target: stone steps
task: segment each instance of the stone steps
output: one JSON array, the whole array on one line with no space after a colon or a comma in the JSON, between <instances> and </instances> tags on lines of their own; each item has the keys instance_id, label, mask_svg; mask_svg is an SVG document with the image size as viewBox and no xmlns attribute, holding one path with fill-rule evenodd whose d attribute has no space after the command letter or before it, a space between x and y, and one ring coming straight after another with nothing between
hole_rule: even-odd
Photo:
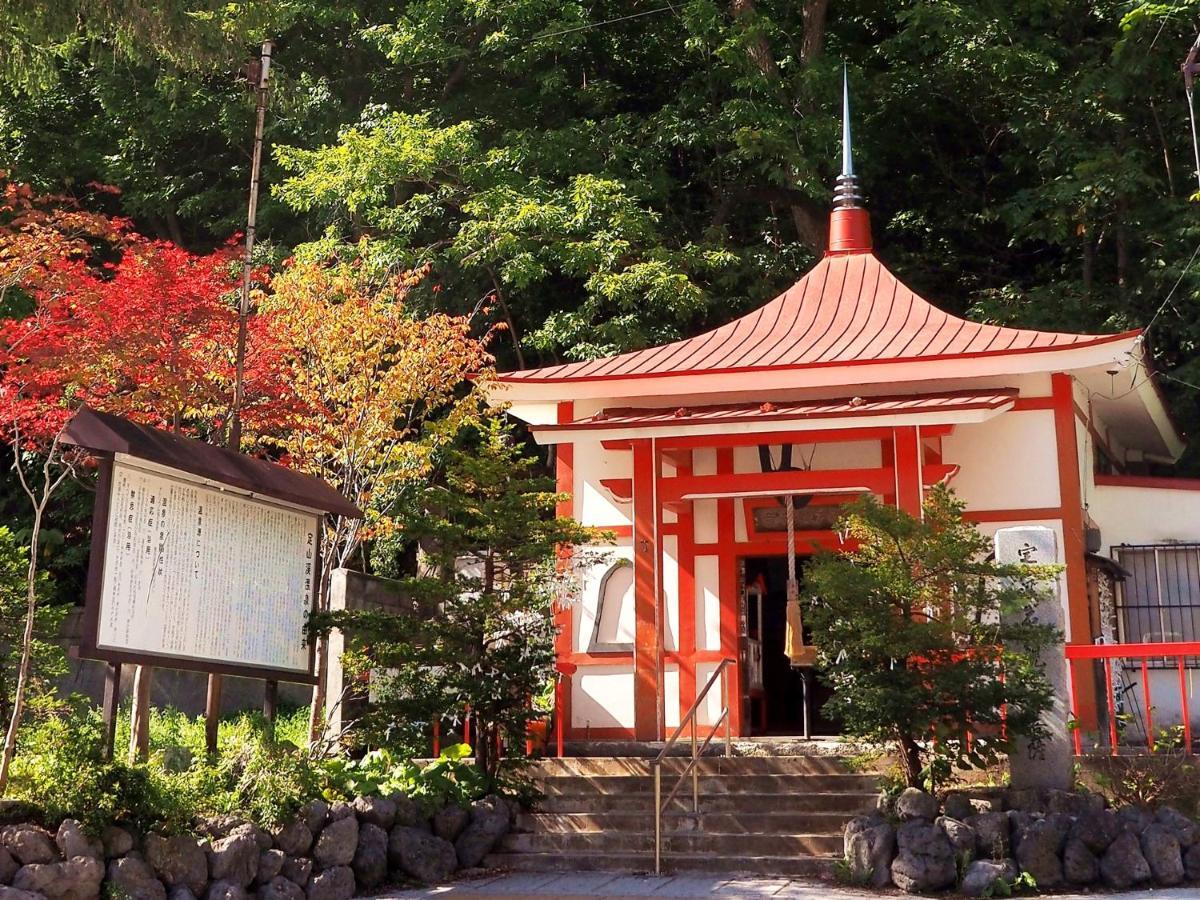
<instances>
[{"instance_id":1,"label":"stone steps","mask_svg":"<svg viewBox=\"0 0 1200 900\"><path fill-rule=\"evenodd\" d=\"M808 756L709 756L699 762L699 812L692 809L690 779L685 779L663 818L663 869L672 872L734 872L786 876L826 875L841 853L844 822L874 806L878 790L877 776L848 771L844 760L828 755ZM531 813L524 813L487 863L518 871L602 870L607 871L653 871L654 797L649 754L631 756L543 759L526 770L544 796ZM670 758L664 764L663 790L669 792L686 766L686 759Z\"/></svg>"}]
</instances>

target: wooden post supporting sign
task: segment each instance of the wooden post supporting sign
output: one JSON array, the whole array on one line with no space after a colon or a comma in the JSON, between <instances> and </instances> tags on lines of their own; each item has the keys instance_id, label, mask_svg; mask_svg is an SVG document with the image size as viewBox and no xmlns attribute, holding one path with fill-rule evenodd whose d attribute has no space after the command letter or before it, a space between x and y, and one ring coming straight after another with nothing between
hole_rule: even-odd
<instances>
[{"instance_id":1,"label":"wooden post supporting sign","mask_svg":"<svg viewBox=\"0 0 1200 900\"><path fill-rule=\"evenodd\" d=\"M149 740L149 705L153 670L152 666L138 665L135 669L134 679L129 751L129 760L131 764L144 760L148 756Z\"/></svg>"},{"instance_id":2,"label":"wooden post supporting sign","mask_svg":"<svg viewBox=\"0 0 1200 900\"><path fill-rule=\"evenodd\" d=\"M222 689L222 677L215 674L210 674L208 680L205 715L205 729L206 751L209 755L213 755L217 752L218 734Z\"/></svg>"},{"instance_id":3,"label":"wooden post supporting sign","mask_svg":"<svg viewBox=\"0 0 1200 900\"><path fill-rule=\"evenodd\" d=\"M102 753L104 761L111 761L113 757L120 691L121 663L108 663L105 668L105 684L102 710L104 726L104 736Z\"/></svg>"}]
</instances>

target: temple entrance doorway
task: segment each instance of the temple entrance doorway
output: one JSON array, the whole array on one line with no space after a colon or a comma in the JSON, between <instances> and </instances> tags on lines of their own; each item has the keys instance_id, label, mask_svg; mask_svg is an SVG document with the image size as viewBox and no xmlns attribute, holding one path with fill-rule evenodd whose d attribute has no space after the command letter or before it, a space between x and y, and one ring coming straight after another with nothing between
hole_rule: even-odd
<instances>
[{"instance_id":1,"label":"temple entrance doorway","mask_svg":"<svg viewBox=\"0 0 1200 900\"><path fill-rule=\"evenodd\" d=\"M745 722L749 723L751 736L795 737L804 735L805 709L805 679L808 683L809 736L835 736L841 733L840 724L824 713L823 706L833 694L815 669L795 667L785 651L787 638L787 561L785 555L749 557L744 559L745 586L743 616L743 664L746 670ZM819 635L814 635L810 624L805 620L803 631L804 644L819 643ZM798 577L802 585L807 557L799 557L797 561Z\"/></svg>"}]
</instances>

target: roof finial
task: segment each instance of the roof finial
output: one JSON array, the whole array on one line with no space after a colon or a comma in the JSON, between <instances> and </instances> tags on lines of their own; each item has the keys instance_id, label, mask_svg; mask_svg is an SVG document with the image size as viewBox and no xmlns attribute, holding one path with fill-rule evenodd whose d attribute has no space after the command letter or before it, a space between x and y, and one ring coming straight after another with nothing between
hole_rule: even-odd
<instances>
[{"instance_id":1,"label":"roof finial","mask_svg":"<svg viewBox=\"0 0 1200 900\"><path fill-rule=\"evenodd\" d=\"M863 198L859 191L858 181L854 172L850 117L850 108L847 65L843 63L842 155L842 171L836 181L833 208L860 208L863 204Z\"/></svg>"}]
</instances>

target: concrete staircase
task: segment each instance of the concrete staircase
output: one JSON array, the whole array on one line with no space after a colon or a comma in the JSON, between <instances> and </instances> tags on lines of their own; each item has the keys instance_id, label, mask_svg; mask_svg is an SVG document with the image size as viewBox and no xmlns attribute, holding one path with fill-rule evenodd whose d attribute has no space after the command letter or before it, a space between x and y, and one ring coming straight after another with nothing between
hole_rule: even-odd
<instances>
[{"instance_id":1,"label":"concrete staircase","mask_svg":"<svg viewBox=\"0 0 1200 900\"><path fill-rule=\"evenodd\" d=\"M877 776L849 773L841 758L828 756L712 756L700 760L700 813L692 812L690 775L664 815L663 870L671 872L742 872L768 875L799 876L825 874L842 852L842 828L848 819L872 807L878 792ZM533 810L523 814L514 831L507 836L486 864L524 871L586 870L653 871L654 796L650 760L643 757L569 757L540 760L531 772L545 799ZM669 792L687 759L669 758L664 762L663 793Z\"/></svg>"}]
</instances>

